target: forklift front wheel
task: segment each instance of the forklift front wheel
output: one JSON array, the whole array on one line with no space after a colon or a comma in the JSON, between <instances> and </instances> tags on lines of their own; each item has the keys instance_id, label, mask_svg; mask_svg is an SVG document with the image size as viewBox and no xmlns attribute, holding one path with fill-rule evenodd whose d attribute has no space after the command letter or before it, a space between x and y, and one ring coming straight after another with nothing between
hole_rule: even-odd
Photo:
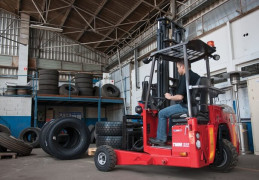
<instances>
[{"instance_id":1,"label":"forklift front wheel","mask_svg":"<svg viewBox=\"0 0 259 180\"><path fill-rule=\"evenodd\" d=\"M103 146L99 146L97 149L94 157L95 165L96 166L98 170L105 172L111 171L115 167L117 160L116 154L113 148L107 145L101 145Z\"/></svg>"}]
</instances>

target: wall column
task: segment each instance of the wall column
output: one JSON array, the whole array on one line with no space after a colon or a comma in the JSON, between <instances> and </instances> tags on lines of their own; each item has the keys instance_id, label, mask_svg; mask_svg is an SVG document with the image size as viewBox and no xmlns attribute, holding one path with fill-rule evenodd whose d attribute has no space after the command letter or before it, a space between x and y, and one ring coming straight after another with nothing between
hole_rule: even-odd
<instances>
[{"instance_id":1,"label":"wall column","mask_svg":"<svg viewBox=\"0 0 259 180\"><path fill-rule=\"evenodd\" d=\"M20 39L21 40L19 40L22 44L19 44L19 60L18 71L18 75L22 75L23 76L18 76L18 82L17 80L18 85L25 85L27 84L28 66L28 62L29 44L29 24L30 16L26 14L22 13L21 14L21 27L19 35Z\"/></svg>"}]
</instances>

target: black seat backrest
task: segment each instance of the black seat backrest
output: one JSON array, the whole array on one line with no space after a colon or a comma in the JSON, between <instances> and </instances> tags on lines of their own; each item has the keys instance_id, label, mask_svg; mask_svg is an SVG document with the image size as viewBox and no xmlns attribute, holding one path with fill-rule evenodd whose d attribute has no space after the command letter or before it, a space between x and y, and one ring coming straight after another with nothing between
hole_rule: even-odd
<instances>
[{"instance_id":1,"label":"black seat backrest","mask_svg":"<svg viewBox=\"0 0 259 180\"><path fill-rule=\"evenodd\" d=\"M200 111L201 114L202 113L208 113L208 88L194 88L196 89L192 89L191 95L192 109L193 116L196 117ZM200 77L197 82L196 85L202 85L209 86L209 81L207 77Z\"/></svg>"}]
</instances>

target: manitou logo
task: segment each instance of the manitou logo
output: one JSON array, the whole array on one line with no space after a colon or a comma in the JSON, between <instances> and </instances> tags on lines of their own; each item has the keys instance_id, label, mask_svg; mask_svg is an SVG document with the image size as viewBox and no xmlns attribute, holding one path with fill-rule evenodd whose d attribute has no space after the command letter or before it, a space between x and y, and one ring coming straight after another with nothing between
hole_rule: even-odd
<instances>
[{"instance_id":1,"label":"manitou logo","mask_svg":"<svg viewBox=\"0 0 259 180\"><path fill-rule=\"evenodd\" d=\"M173 143L173 147L189 147L189 143Z\"/></svg>"}]
</instances>

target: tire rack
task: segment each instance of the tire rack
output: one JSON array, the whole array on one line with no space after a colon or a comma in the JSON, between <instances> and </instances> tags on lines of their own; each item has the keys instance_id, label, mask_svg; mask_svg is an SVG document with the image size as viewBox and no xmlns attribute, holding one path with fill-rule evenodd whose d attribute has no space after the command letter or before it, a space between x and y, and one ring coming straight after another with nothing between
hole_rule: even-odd
<instances>
[{"instance_id":1,"label":"tire rack","mask_svg":"<svg viewBox=\"0 0 259 180\"><path fill-rule=\"evenodd\" d=\"M81 96L83 97L77 96L71 96L69 93L69 95L65 97L58 95L47 95L41 96L43 95L38 96L37 93L37 91L34 91L34 97L33 95L34 101L34 121L32 127L37 127L37 123L38 119L37 120L38 114L37 116L38 108L38 102L43 101L54 101L70 102L86 102L97 103L98 107L98 121L101 121L101 105L102 103L119 104L123 104L124 102L123 98L117 98L105 97L107 98L101 97L101 88L99 88L99 95L98 97L92 96ZM36 72L36 80L37 78L38 74ZM35 87L37 90L37 83L36 81L36 87ZM71 83L70 79L69 82L70 83ZM83 111L85 112L85 108Z\"/></svg>"}]
</instances>

